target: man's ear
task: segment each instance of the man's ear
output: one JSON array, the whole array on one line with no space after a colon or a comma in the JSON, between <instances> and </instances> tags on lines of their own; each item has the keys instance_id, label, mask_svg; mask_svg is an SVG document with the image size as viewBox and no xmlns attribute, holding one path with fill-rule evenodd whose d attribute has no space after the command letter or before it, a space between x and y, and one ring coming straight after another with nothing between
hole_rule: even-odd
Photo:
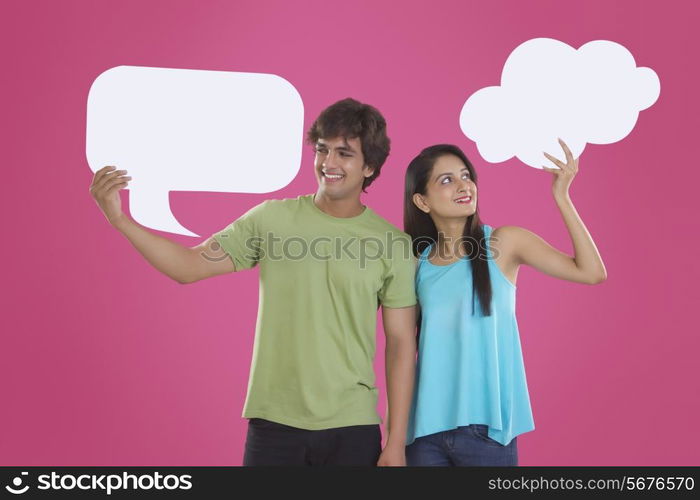
<instances>
[{"instance_id":1,"label":"man's ear","mask_svg":"<svg viewBox=\"0 0 700 500\"><path fill-rule=\"evenodd\" d=\"M426 214L430 212L430 208L428 206L425 202L423 195L419 194L420 193L415 193L412 198L413 203L422 211Z\"/></svg>"},{"instance_id":2,"label":"man's ear","mask_svg":"<svg viewBox=\"0 0 700 500\"><path fill-rule=\"evenodd\" d=\"M370 165L365 164L363 167L364 173L365 178L371 177L373 174L375 170L374 168L369 166Z\"/></svg>"}]
</instances>

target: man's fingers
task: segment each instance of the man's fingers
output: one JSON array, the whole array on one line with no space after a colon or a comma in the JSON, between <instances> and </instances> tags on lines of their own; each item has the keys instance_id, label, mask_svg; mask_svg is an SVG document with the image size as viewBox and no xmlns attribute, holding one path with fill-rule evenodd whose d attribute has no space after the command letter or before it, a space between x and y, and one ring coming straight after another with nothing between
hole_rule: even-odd
<instances>
[{"instance_id":1,"label":"man's fingers","mask_svg":"<svg viewBox=\"0 0 700 500\"><path fill-rule=\"evenodd\" d=\"M91 188L97 188L100 184L105 175L110 171L117 167L111 166L106 166L95 172L91 186Z\"/></svg>"},{"instance_id":2,"label":"man's fingers","mask_svg":"<svg viewBox=\"0 0 700 500\"><path fill-rule=\"evenodd\" d=\"M132 178L128 176L111 176L105 180L94 190L97 196L106 196L110 191L112 187L116 184L127 183Z\"/></svg>"},{"instance_id":3,"label":"man's fingers","mask_svg":"<svg viewBox=\"0 0 700 500\"><path fill-rule=\"evenodd\" d=\"M128 183L128 181L132 178L128 176L121 176L119 177L114 177L106 183L105 188L106 189L110 189L114 184Z\"/></svg>"},{"instance_id":4,"label":"man's fingers","mask_svg":"<svg viewBox=\"0 0 700 500\"><path fill-rule=\"evenodd\" d=\"M98 189L104 184L105 179L117 172L116 166L106 166L100 169L96 172L92 182L92 186Z\"/></svg>"},{"instance_id":5,"label":"man's fingers","mask_svg":"<svg viewBox=\"0 0 700 500\"><path fill-rule=\"evenodd\" d=\"M103 178L105 174L112 170L113 170L117 167L113 166L106 166L96 171L93 180L93 185L95 185Z\"/></svg>"},{"instance_id":6,"label":"man's fingers","mask_svg":"<svg viewBox=\"0 0 700 500\"><path fill-rule=\"evenodd\" d=\"M103 174L100 180L96 182L95 188L97 191L101 190L113 179L119 178L125 175L128 172L125 170L113 170Z\"/></svg>"},{"instance_id":7,"label":"man's fingers","mask_svg":"<svg viewBox=\"0 0 700 500\"><path fill-rule=\"evenodd\" d=\"M106 191L105 196L109 196L110 195L114 192L124 188L128 185L128 182L124 181L122 182L118 182L113 185Z\"/></svg>"}]
</instances>

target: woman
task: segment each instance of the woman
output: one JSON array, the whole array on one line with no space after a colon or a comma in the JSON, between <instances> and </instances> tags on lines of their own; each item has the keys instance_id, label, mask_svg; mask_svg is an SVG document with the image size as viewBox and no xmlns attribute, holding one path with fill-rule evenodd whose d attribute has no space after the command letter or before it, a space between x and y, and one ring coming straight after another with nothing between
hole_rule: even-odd
<instances>
[{"instance_id":1,"label":"woman","mask_svg":"<svg viewBox=\"0 0 700 500\"><path fill-rule=\"evenodd\" d=\"M544 153L558 168L542 168L553 175L553 195L572 240L575 251L573 257L558 251L532 232L516 226L503 226L494 230L480 221L478 210L477 176L472 164L457 146L437 145L426 148L411 162L406 173L404 211L404 229L412 237L414 254L419 257L416 282L419 305L419 347L414 396L410 415L406 453L408 465L466 466L517 465L517 435L534 429L515 313L515 285L519 266L528 265L555 278L595 285L606 279L606 270L595 245L569 197L569 187L578 170L578 162L564 142L559 140L566 156L566 163Z\"/></svg>"}]
</instances>

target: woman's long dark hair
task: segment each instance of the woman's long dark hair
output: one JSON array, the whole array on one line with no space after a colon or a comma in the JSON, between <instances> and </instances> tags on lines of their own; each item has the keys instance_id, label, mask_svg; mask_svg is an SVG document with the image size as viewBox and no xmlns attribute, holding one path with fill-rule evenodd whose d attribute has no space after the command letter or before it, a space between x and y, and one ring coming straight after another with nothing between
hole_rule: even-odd
<instances>
[{"instance_id":1,"label":"woman's long dark hair","mask_svg":"<svg viewBox=\"0 0 700 500\"><path fill-rule=\"evenodd\" d=\"M426 195L426 187L437 159L445 155L455 155L465 164L474 183L477 184L477 176L472 164L460 148L449 144L440 144L425 148L409 164L405 178L404 217L404 231L411 236L414 255L418 256L430 244L434 242L437 249L438 239L438 231L429 214L422 211L413 202L414 193ZM483 316L491 315L492 290L486 251L482 243L484 239L484 229L479 217L478 205L473 215L469 216L465 224L460 245L467 255L472 271L472 315L475 310L474 298L478 297ZM417 324L420 329L420 316Z\"/></svg>"}]
</instances>

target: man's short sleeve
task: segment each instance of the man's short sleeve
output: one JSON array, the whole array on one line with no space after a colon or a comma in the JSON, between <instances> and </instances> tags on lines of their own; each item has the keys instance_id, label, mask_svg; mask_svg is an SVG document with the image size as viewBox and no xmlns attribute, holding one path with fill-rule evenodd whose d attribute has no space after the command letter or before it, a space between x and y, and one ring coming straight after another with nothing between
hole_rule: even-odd
<instances>
[{"instance_id":1,"label":"man's short sleeve","mask_svg":"<svg viewBox=\"0 0 700 500\"><path fill-rule=\"evenodd\" d=\"M379 292L379 300L384 307L393 308L410 307L417 303L415 291L415 271L416 267L415 260L411 250L411 241L409 235L403 235L400 242L390 248L388 257L389 265L388 271L384 278L384 282L382 287Z\"/></svg>"},{"instance_id":2,"label":"man's short sleeve","mask_svg":"<svg viewBox=\"0 0 700 500\"><path fill-rule=\"evenodd\" d=\"M256 265L260 257L260 249L262 242L262 219L268 202L263 202L248 211L235 221L219 232L213 234L214 239L218 242L234 263L236 271L252 268Z\"/></svg>"}]
</instances>

